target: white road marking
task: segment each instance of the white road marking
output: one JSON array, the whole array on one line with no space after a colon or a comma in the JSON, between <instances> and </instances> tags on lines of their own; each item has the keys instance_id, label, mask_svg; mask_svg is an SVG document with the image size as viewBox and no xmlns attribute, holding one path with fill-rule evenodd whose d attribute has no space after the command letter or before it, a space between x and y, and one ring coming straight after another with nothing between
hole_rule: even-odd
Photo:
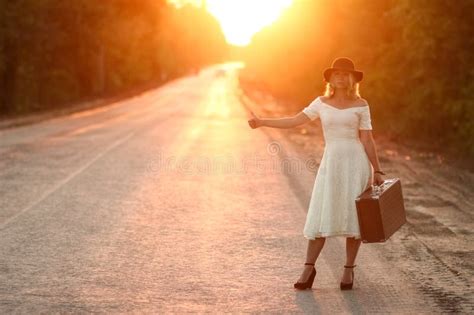
<instances>
[{"instance_id":1,"label":"white road marking","mask_svg":"<svg viewBox=\"0 0 474 315\"><path fill-rule=\"evenodd\" d=\"M72 173L64 179L60 181L50 189L46 191L36 200L32 202L15 215L9 218L4 222L0 226L0 230L4 230L6 226L12 222L20 216L28 211L37 205L50 195L60 188L86 169L92 164L107 153L130 138L130 137L136 133L136 129L122 138L117 140L81 167Z\"/></svg>"}]
</instances>

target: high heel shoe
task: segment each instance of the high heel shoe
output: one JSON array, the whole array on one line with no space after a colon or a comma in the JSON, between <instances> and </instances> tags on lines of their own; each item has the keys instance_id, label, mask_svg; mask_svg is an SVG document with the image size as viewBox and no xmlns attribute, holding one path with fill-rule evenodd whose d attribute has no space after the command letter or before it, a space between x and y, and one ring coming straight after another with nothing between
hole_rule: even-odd
<instances>
[{"instance_id":1,"label":"high heel shoe","mask_svg":"<svg viewBox=\"0 0 474 315\"><path fill-rule=\"evenodd\" d=\"M316 275L316 270L313 266L313 269L307 281L305 282L298 282L294 283L294 288L302 290L304 290L308 288L312 288L313 282ZM305 265L316 265L313 263L305 263Z\"/></svg>"},{"instance_id":2,"label":"high heel shoe","mask_svg":"<svg viewBox=\"0 0 474 315\"><path fill-rule=\"evenodd\" d=\"M352 289L353 285L354 277L354 272L352 269L352 282L348 283L346 283L340 282L340 289L343 290L348 290ZM345 268L352 268L356 267L356 265L350 266L344 265Z\"/></svg>"}]
</instances>

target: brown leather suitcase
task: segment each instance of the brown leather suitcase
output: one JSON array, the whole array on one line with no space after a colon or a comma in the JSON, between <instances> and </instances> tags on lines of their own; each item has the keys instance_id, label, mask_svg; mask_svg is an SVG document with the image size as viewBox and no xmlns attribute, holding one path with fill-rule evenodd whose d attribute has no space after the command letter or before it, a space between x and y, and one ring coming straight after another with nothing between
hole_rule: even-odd
<instances>
[{"instance_id":1,"label":"brown leather suitcase","mask_svg":"<svg viewBox=\"0 0 474 315\"><path fill-rule=\"evenodd\" d=\"M399 178L393 178L391 179L385 179L383 184L378 186L374 185L370 187L356 198L356 205L362 242L365 243L371 243L384 242L399 229L402 225L406 223L406 215L402 191L401 183Z\"/></svg>"}]
</instances>

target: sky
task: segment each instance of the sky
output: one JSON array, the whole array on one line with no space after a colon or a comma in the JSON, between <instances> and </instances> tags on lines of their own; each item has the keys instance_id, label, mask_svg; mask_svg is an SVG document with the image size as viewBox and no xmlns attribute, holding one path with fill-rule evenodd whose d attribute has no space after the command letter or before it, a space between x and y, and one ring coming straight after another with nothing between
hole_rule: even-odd
<instances>
[{"instance_id":1,"label":"sky","mask_svg":"<svg viewBox=\"0 0 474 315\"><path fill-rule=\"evenodd\" d=\"M249 44L253 35L264 27L271 24L280 16L283 11L291 5L293 0L202 0L169 0L169 2L179 6L188 3L200 6L205 4L207 9L219 22L228 43L234 45L241 46L245 46Z\"/></svg>"}]
</instances>

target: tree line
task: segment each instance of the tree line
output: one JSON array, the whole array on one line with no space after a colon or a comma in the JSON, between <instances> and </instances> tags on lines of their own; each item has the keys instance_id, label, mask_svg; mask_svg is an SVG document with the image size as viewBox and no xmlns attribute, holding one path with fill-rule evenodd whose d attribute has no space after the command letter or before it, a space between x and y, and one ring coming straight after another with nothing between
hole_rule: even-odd
<instances>
[{"instance_id":1,"label":"tree line","mask_svg":"<svg viewBox=\"0 0 474 315\"><path fill-rule=\"evenodd\" d=\"M55 0L0 0L0 115L20 114L64 106L68 104L102 96L107 96L151 82L164 82L207 64L222 60L226 54L227 46L218 22L204 9L189 5L179 8L167 4L166 0L124 0L102 1L78 0L71 1Z\"/></svg>"},{"instance_id":2,"label":"tree line","mask_svg":"<svg viewBox=\"0 0 474 315\"><path fill-rule=\"evenodd\" d=\"M356 66L366 73L361 85L361 95L368 100L376 129L389 132L401 140L411 138L451 149L460 154L474 157L474 57L474 33L472 21L474 0L452 0L324 0L315 1L295 0L294 5L288 9L276 23L256 34L244 57L248 72L277 96L294 104L293 110L299 110L315 97L323 92L324 86L322 72L336 57L347 56L354 60Z\"/></svg>"}]
</instances>

